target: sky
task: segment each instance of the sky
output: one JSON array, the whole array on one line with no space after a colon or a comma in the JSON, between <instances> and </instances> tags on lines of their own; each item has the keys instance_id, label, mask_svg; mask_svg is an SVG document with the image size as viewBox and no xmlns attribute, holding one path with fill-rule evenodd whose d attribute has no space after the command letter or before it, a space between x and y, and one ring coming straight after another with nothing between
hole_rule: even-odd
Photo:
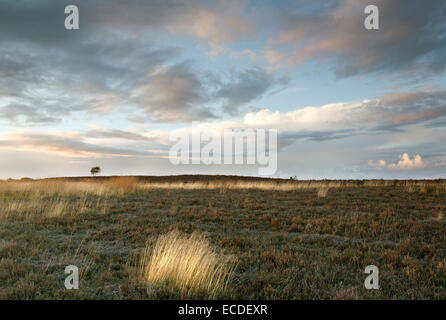
<instances>
[{"instance_id":1,"label":"sky","mask_svg":"<svg viewBox=\"0 0 446 320\"><path fill-rule=\"evenodd\" d=\"M445 142L446 116L446 2L442 0L332 0L252 1L120 0L2 0L0 4L0 179L28 177L78 176L89 175L91 166L101 166L103 175L135 175L209 174L258 175L256 165L173 165L168 158L172 142L169 138L172 133L190 128L193 121L220 130L235 128L278 129L277 171L271 177L307 179L446 178L446 149ZM379 30L366 30L364 8L371 3L379 8ZM75 4L79 10L79 30L65 30L65 6Z\"/></svg>"}]
</instances>

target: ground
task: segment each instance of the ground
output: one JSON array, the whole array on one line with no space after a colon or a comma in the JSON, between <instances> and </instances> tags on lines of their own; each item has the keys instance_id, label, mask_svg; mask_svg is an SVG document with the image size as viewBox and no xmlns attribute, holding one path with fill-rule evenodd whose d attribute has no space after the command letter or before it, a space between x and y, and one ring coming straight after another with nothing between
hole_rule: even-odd
<instances>
[{"instance_id":1,"label":"ground","mask_svg":"<svg viewBox=\"0 0 446 320\"><path fill-rule=\"evenodd\" d=\"M0 182L0 299L158 299L179 298L175 291L146 286L138 277L138 261L143 249L152 245L158 236L175 229L188 234L195 231L205 235L220 254L229 256L235 268L227 289L216 298L229 299L446 299L446 226L443 214L445 207L445 181L299 181L226 177L184 177L134 178L110 183L109 178L72 178L37 181ZM67 290L64 286L66 265L77 265L80 270L80 290ZM376 265L379 269L379 290L367 290L364 286L366 265Z\"/></svg>"}]
</instances>

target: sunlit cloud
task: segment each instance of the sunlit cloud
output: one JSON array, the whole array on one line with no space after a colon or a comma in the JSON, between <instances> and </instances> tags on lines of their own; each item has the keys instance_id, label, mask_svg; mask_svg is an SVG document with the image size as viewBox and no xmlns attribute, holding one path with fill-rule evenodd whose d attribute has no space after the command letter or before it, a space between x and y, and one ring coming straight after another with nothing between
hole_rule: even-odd
<instances>
[{"instance_id":1,"label":"sunlit cloud","mask_svg":"<svg viewBox=\"0 0 446 320\"><path fill-rule=\"evenodd\" d=\"M369 161L370 167L378 169L399 170L410 170L421 169L425 167L424 161L420 155L415 155L412 160L407 153L405 153L399 156L399 161L396 163L388 163L384 160L373 161Z\"/></svg>"}]
</instances>

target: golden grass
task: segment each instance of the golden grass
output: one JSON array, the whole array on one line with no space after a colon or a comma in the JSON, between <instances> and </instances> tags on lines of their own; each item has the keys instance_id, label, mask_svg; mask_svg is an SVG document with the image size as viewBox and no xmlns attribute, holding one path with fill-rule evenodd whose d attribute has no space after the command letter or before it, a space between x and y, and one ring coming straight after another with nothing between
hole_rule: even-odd
<instances>
[{"instance_id":1,"label":"golden grass","mask_svg":"<svg viewBox=\"0 0 446 320\"><path fill-rule=\"evenodd\" d=\"M141 189L184 189L188 190L205 189L255 189L277 191L290 191L304 189L318 189L322 187L334 188L349 187L354 187L351 185L336 181L316 181L294 182L296 181L289 182L285 180L284 182L270 181L272 182L267 181L263 182L259 181L233 181L229 182L221 181L197 182L180 182L170 183L166 182L160 183L145 183L141 185Z\"/></svg>"},{"instance_id":2,"label":"golden grass","mask_svg":"<svg viewBox=\"0 0 446 320\"><path fill-rule=\"evenodd\" d=\"M140 182L140 189L183 189L187 190L206 189L256 189L272 191L291 191L313 189L319 190L322 189L333 189L356 188L360 187L375 188L390 187L405 188L409 191L418 191L422 193L433 189L437 193L446 191L446 181L428 181L388 180L378 180L356 181L351 180L347 181L337 180L283 180L243 181L239 180L231 181L227 181L211 180L211 181L171 182Z\"/></svg>"},{"instance_id":3,"label":"golden grass","mask_svg":"<svg viewBox=\"0 0 446 320\"><path fill-rule=\"evenodd\" d=\"M0 195L21 195L26 196L29 198L34 198L49 197L61 195L77 195L75 196L87 195L108 196L113 194L113 190L104 183L88 182L55 181L43 180L42 181L22 182L0 182Z\"/></svg>"},{"instance_id":4,"label":"golden grass","mask_svg":"<svg viewBox=\"0 0 446 320\"><path fill-rule=\"evenodd\" d=\"M99 204L92 203L94 197L99 198L102 203L106 204L109 198L137 192L150 192L158 189L183 190L195 190L218 189L222 196L228 190L241 190L294 191L312 189L316 190L318 198L325 198L330 189L337 190L348 188L364 187L368 188L391 187L398 188L409 193L430 194L446 194L446 181L399 180L338 181L328 180L312 180L306 181L292 180L256 180L252 181L234 180L230 181L220 180L197 181L161 182L145 182L133 176L125 176L123 177L114 177L103 180L88 180L72 181L68 180L6 181L0 182L0 217L18 216L27 217L39 216L46 217L57 217L82 213L93 207L98 208ZM176 209L172 207L172 214L175 214Z\"/></svg>"},{"instance_id":5,"label":"golden grass","mask_svg":"<svg viewBox=\"0 0 446 320\"><path fill-rule=\"evenodd\" d=\"M213 249L208 241L204 236L194 233L189 236L183 234L178 231L171 231L171 232L158 238L153 248L146 247L141 257L140 264L140 268L142 279L146 284L154 286L167 285L168 288L178 291L182 297L194 297L201 294L209 298L214 298L220 293L226 290L234 269L230 263L229 257L219 254Z\"/></svg>"},{"instance_id":6,"label":"golden grass","mask_svg":"<svg viewBox=\"0 0 446 320\"><path fill-rule=\"evenodd\" d=\"M84 196L91 195L103 197L109 197L118 194L130 193L141 189L141 184L136 177L115 177L101 182L89 181L55 181L47 180L24 182L20 181L4 182L0 182L0 197L7 195L21 195L30 198L55 197L58 196Z\"/></svg>"},{"instance_id":7,"label":"golden grass","mask_svg":"<svg viewBox=\"0 0 446 320\"><path fill-rule=\"evenodd\" d=\"M138 179L136 177L128 176L123 176L121 177L113 177L111 178L107 181L105 183L106 186L115 190L119 192L120 193L127 193L134 192L140 189L141 184L140 184Z\"/></svg>"},{"instance_id":8,"label":"golden grass","mask_svg":"<svg viewBox=\"0 0 446 320\"><path fill-rule=\"evenodd\" d=\"M327 197L329 189L328 187L323 187L319 188L319 189L317 194L319 198L323 198Z\"/></svg>"},{"instance_id":9,"label":"golden grass","mask_svg":"<svg viewBox=\"0 0 446 320\"><path fill-rule=\"evenodd\" d=\"M107 207L106 202L99 199L88 199L84 197L79 199L71 201L57 198L22 200L23 199L15 200L4 200L0 202L0 218L20 217L25 218L51 218L78 215L92 211L104 213Z\"/></svg>"},{"instance_id":10,"label":"golden grass","mask_svg":"<svg viewBox=\"0 0 446 320\"><path fill-rule=\"evenodd\" d=\"M198 181L160 182L143 182L132 176L124 176L122 177L113 177L106 180L98 181L93 181L89 180L83 181L45 180L31 181L22 181L0 182L0 195L21 193L36 198L44 196L71 195L93 195L105 197L141 191L149 191L152 189L182 189L186 190L209 189L219 189L223 190L240 189L256 189L272 191L291 191L311 189L321 190L322 189L337 189L363 187L396 187L405 188L407 192L411 193L415 192L420 193L441 193L446 192L446 181L437 182L424 181L384 180L351 181L331 180L292 180L281 180L246 181L238 180L228 181L220 180Z\"/></svg>"}]
</instances>

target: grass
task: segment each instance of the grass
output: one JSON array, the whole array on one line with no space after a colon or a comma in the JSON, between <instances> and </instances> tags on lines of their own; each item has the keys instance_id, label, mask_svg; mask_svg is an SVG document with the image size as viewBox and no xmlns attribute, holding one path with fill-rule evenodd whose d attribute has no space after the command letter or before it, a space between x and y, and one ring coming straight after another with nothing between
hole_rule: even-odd
<instances>
[{"instance_id":1,"label":"grass","mask_svg":"<svg viewBox=\"0 0 446 320\"><path fill-rule=\"evenodd\" d=\"M446 299L446 223L444 216L446 189L446 181L388 181L382 180L360 181L298 181L233 177L186 176L182 177L120 177L73 178L0 182L0 299L167 299L176 298L269 299ZM380 290L365 290L364 285L364 267L371 264L379 266ZM79 290L64 289L65 267L71 264L78 266L81 274ZM205 286L213 281L218 285Z\"/></svg>"},{"instance_id":2,"label":"grass","mask_svg":"<svg viewBox=\"0 0 446 320\"><path fill-rule=\"evenodd\" d=\"M105 182L105 186L109 188L109 190L114 191L120 193L130 193L138 191L141 188L142 184L140 184L138 179L136 177L128 176L125 176L121 177L114 177Z\"/></svg>"},{"instance_id":3,"label":"grass","mask_svg":"<svg viewBox=\"0 0 446 320\"><path fill-rule=\"evenodd\" d=\"M329 189L330 188L322 186L324 187L320 187L317 194L319 198L323 198L327 197L329 190Z\"/></svg>"},{"instance_id":4,"label":"grass","mask_svg":"<svg viewBox=\"0 0 446 320\"><path fill-rule=\"evenodd\" d=\"M160 236L156 242L153 248L146 248L141 258L140 264L142 280L149 286L160 286L165 285L167 288L178 292L182 298L199 297L213 298L227 289L229 280L231 277L233 268L231 268L230 261L223 255L219 254L211 246L205 237L196 233L189 236L183 234L176 230L174 230L165 235Z\"/></svg>"}]
</instances>

